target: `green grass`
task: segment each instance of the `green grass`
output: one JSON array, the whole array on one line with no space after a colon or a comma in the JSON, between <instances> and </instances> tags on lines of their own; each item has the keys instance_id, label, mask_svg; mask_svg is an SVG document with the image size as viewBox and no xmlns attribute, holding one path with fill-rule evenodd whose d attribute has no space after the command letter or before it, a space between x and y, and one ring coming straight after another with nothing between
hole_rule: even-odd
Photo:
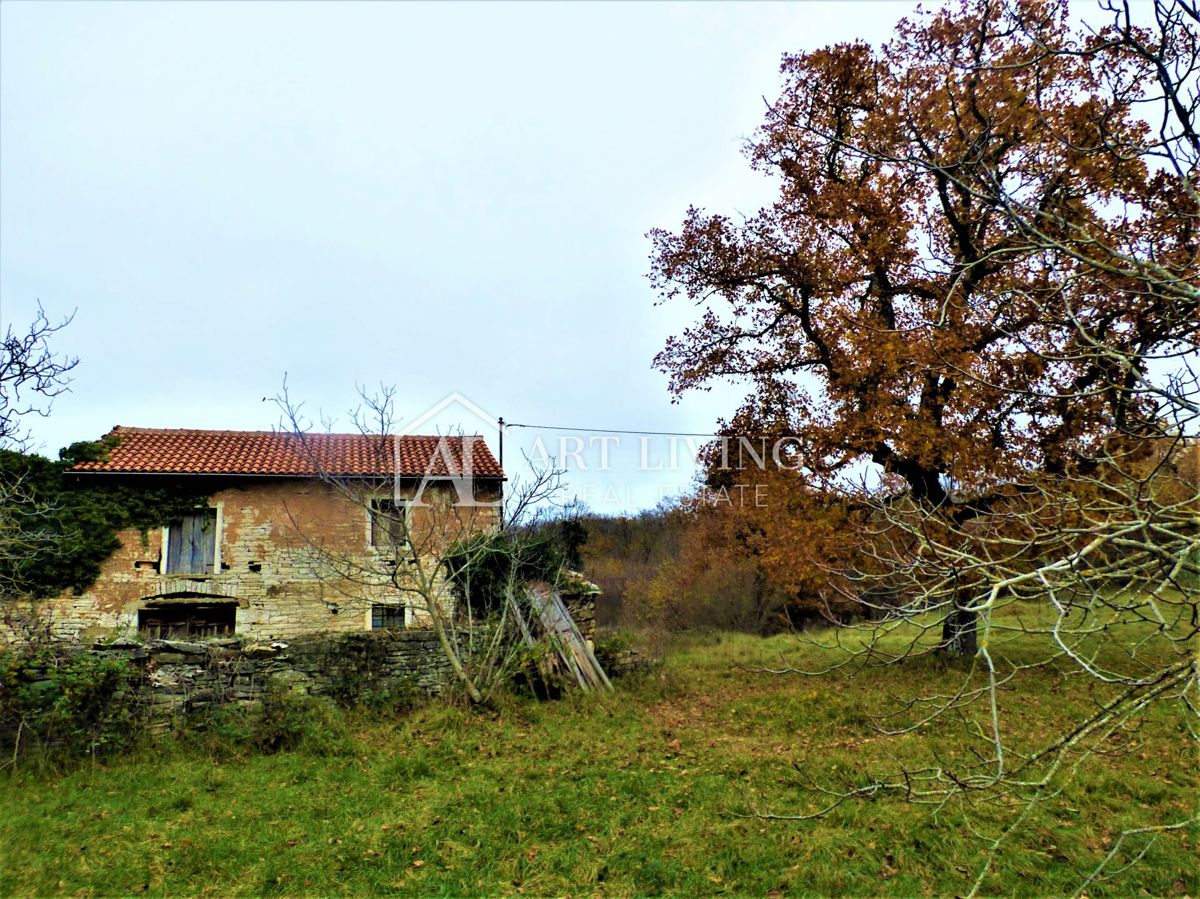
<instances>
[{"instance_id":1,"label":"green grass","mask_svg":"<svg viewBox=\"0 0 1200 899\"><path fill-rule=\"evenodd\" d=\"M620 683L615 694L542 704L514 699L492 714L434 704L397 720L351 719L352 735L306 750L219 760L169 741L128 758L56 776L21 771L0 780L0 895L227 894L592 895L963 894L984 860L985 844L970 828L993 836L1018 810L1006 802L947 807L936 819L928 809L889 800L844 805L822 820L796 822L743 817L753 807L784 814L811 808L814 800L797 768L825 780L909 764L965 762L978 742L949 720L904 737L882 737L870 727L870 713L887 709L889 698L956 684L963 671L930 658L887 670L809 678L758 673L743 666L818 663L819 655L791 639L717 636L687 640L671 649L662 672ZM1196 753L1175 707L1156 710L1120 753L1094 758L1058 797L1038 808L1001 851L983 892L1010 895L1056 895L1071 892L1097 865L1121 827L1178 820L1196 808ZM1030 744L1093 706L1100 694L1088 680L1061 669L1023 674L1004 695L1005 723L1015 744ZM1089 887L1089 896L1199 893L1196 832L1167 833L1121 878Z\"/></svg>"}]
</instances>

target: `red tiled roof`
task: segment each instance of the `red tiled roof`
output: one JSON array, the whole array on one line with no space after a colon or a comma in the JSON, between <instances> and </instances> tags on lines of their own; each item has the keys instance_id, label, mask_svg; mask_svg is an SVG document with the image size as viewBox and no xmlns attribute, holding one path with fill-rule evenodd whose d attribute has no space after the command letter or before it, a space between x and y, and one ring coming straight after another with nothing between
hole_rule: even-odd
<instances>
[{"instance_id":1,"label":"red tiled roof","mask_svg":"<svg viewBox=\"0 0 1200 899\"><path fill-rule=\"evenodd\" d=\"M283 432L137 428L117 426L107 436L118 438L106 461L78 463L71 471L180 474L213 474L311 476L324 472L332 475L421 477L426 474L440 475L466 473L463 466L464 448L470 446L471 475L479 477L503 477L503 471L481 437L408 435L383 437L378 435L313 433L300 435ZM447 472L447 454L458 470Z\"/></svg>"}]
</instances>

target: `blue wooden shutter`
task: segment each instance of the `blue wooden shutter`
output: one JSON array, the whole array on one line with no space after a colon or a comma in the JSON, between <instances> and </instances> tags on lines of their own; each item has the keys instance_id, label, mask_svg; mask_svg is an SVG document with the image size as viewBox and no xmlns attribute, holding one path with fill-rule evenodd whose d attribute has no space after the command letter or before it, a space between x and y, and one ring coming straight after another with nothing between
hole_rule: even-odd
<instances>
[{"instance_id":1,"label":"blue wooden shutter","mask_svg":"<svg viewBox=\"0 0 1200 899\"><path fill-rule=\"evenodd\" d=\"M216 513L213 508L193 515L187 515L169 527L167 553L167 572L185 574L213 574L215 570Z\"/></svg>"},{"instance_id":2,"label":"blue wooden shutter","mask_svg":"<svg viewBox=\"0 0 1200 899\"><path fill-rule=\"evenodd\" d=\"M192 535L192 563L191 572L197 574L214 574L215 546L215 510L209 509L193 516Z\"/></svg>"},{"instance_id":3,"label":"blue wooden shutter","mask_svg":"<svg viewBox=\"0 0 1200 899\"><path fill-rule=\"evenodd\" d=\"M166 573L176 573L183 570L183 543L182 539L183 529L183 521L171 523L168 528L168 538L166 550Z\"/></svg>"}]
</instances>

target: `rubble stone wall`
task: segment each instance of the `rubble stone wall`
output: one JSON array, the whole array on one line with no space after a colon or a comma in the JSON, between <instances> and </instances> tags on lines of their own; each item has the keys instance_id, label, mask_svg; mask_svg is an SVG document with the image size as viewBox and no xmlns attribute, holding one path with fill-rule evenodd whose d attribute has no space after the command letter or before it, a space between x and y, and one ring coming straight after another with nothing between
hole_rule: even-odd
<instances>
[{"instance_id":1,"label":"rubble stone wall","mask_svg":"<svg viewBox=\"0 0 1200 899\"><path fill-rule=\"evenodd\" d=\"M118 644L86 650L110 658L126 659L141 672L136 700L147 708L151 719L168 719L220 703L256 703L268 689L285 689L342 700L363 698L372 693L422 695L438 695L448 682L449 668L433 630L415 629L334 635L290 641L259 642L236 639L195 642L160 640L146 645Z\"/></svg>"}]
</instances>

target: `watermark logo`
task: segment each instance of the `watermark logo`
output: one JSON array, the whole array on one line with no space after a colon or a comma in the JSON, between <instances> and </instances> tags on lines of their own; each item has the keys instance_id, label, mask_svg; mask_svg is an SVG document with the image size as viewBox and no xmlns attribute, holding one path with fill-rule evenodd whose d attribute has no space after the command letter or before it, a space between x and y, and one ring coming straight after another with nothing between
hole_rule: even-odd
<instances>
[{"instance_id":1,"label":"watermark logo","mask_svg":"<svg viewBox=\"0 0 1200 899\"><path fill-rule=\"evenodd\" d=\"M480 498L476 477L498 477L489 464L482 467L479 463L484 460L490 462L494 459L484 437L476 433L468 433L464 421L485 432L495 432L498 440L502 439L498 419L458 392L453 392L416 416L406 421L398 428L394 442L394 483L395 499L417 507L429 505L424 500L426 489L433 483L448 483L454 491L456 507L479 508L499 508L502 502L498 495L495 499ZM412 441L404 439L417 437L434 441L414 494L410 497L401 497L401 477L411 477L409 459ZM456 433L436 433L448 418L454 418Z\"/></svg>"},{"instance_id":2,"label":"watermark logo","mask_svg":"<svg viewBox=\"0 0 1200 899\"><path fill-rule=\"evenodd\" d=\"M516 423L507 423L456 391L402 424L395 446L398 500L400 475L410 480L414 477L406 436L435 441L432 446L422 445L424 467L415 496L406 501L423 506L426 488L435 482L452 485L456 506L497 508L501 503L495 496L482 496L477 488L480 478L496 477L488 435L502 455L506 432L534 468L558 470L568 479L577 499L598 512L627 510L685 498L696 505L765 507L769 491L768 472L781 472L802 477L802 442L793 435L778 436L624 431Z\"/></svg>"}]
</instances>

